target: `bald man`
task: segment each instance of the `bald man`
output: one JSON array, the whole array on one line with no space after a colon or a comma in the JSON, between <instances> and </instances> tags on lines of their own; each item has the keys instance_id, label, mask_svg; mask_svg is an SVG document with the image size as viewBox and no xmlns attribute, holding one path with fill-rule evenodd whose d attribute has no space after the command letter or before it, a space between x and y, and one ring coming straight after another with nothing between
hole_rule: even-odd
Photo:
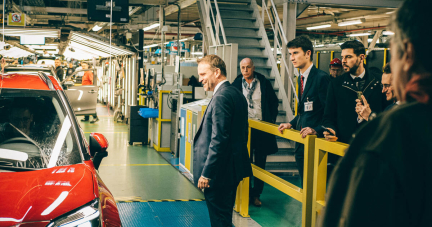
<instances>
[{"instance_id":1,"label":"bald man","mask_svg":"<svg viewBox=\"0 0 432 227\"><path fill-rule=\"evenodd\" d=\"M265 76L255 71L254 62L249 58L245 58L240 63L241 74L237 76L232 85L241 91L247 100L248 106L248 118L268 122L275 124L278 113L278 109L279 101L269 80L265 78ZM278 149L275 136L258 130L252 129L251 136L251 161L260 168L265 169L266 159L267 155L276 153ZM250 199L251 203L256 206L261 206L260 196L263 190L264 184L265 183L255 177L253 187L251 182Z\"/></svg>"}]
</instances>

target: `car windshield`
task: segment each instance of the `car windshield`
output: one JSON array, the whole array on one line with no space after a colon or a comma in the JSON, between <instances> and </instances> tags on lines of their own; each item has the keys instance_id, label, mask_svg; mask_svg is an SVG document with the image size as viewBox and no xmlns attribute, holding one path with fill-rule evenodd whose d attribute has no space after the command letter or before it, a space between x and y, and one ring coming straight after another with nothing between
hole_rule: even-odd
<instances>
[{"instance_id":1,"label":"car windshield","mask_svg":"<svg viewBox=\"0 0 432 227\"><path fill-rule=\"evenodd\" d=\"M32 168L36 169L75 164L82 163L82 159L76 138L73 132L72 118L68 115L55 91L42 91L10 89L2 89L0 96L0 165L22 168Z\"/></svg>"}]
</instances>

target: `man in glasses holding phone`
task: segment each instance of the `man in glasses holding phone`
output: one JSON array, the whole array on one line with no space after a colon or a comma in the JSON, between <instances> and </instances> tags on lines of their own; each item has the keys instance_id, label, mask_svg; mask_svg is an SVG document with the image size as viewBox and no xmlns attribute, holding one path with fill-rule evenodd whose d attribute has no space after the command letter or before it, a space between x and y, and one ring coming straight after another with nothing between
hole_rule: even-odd
<instances>
[{"instance_id":1,"label":"man in glasses holding phone","mask_svg":"<svg viewBox=\"0 0 432 227\"><path fill-rule=\"evenodd\" d=\"M391 109L394 107L399 104L396 97L392 84L392 75L390 65L390 63L388 63L384 66L383 70L384 72L382 76L381 85L382 93L385 94L387 102L388 101L392 103L383 110L386 111ZM372 112L368 103L364 97L363 95L362 97L362 101L359 99L355 100L357 101L356 112L358 113L359 117L367 121L372 119L376 117L376 113Z\"/></svg>"}]
</instances>

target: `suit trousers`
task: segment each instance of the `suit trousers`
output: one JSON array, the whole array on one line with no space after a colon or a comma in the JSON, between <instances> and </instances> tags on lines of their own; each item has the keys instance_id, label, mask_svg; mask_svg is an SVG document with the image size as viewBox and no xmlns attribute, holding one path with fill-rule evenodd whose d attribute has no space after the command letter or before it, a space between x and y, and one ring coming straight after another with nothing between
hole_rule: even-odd
<instances>
[{"instance_id":1,"label":"suit trousers","mask_svg":"<svg viewBox=\"0 0 432 227\"><path fill-rule=\"evenodd\" d=\"M229 185L215 186L212 188L208 188L204 189L204 195L206 203L208 208L211 225L213 227L232 227L232 220L233 208L235 204L236 193L239 182L234 185Z\"/></svg>"},{"instance_id":2,"label":"suit trousers","mask_svg":"<svg viewBox=\"0 0 432 227\"><path fill-rule=\"evenodd\" d=\"M250 196L251 198L255 197L259 198L262 193L264 186L264 182L261 180L257 178L252 176L250 182ZM253 163L257 166L263 169L265 169L266 162L267 156L264 151L260 151L256 149L252 149L251 154L251 163ZM252 181L252 177L253 179L253 184Z\"/></svg>"}]
</instances>

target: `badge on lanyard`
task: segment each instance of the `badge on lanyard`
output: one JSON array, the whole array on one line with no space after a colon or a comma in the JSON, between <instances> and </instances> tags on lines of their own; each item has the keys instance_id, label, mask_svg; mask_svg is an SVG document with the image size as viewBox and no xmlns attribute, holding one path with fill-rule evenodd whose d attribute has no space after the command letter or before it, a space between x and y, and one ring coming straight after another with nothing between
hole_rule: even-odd
<instances>
[{"instance_id":1,"label":"badge on lanyard","mask_svg":"<svg viewBox=\"0 0 432 227\"><path fill-rule=\"evenodd\" d=\"M304 103L305 107L304 110L305 112L312 111L313 111L313 102L310 102L307 97L307 102Z\"/></svg>"}]
</instances>

